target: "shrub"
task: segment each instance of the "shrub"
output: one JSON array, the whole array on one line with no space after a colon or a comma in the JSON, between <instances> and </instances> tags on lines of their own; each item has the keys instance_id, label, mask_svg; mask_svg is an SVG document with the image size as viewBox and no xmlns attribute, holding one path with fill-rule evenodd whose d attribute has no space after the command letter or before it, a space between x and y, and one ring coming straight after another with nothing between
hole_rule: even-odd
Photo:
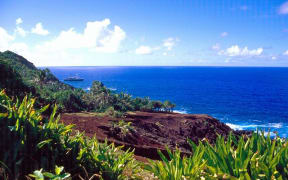
<instances>
[{"instance_id":1,"label":"shrub","mask_svg":"<svg viewBox=\"0 0 288 180\"><path fill-rule=\"evenodd\" d=\"M111 132L116 135L120 137L122 139L123 139L129 134L133 133L135 130L133 126L132 125L131 126L132 122L126 122L123 120L119 120L121 121L114 122L112 123Z\"/></svg>"},{"instance_id":2,"label":"shrub","mask_svg":"<svg viewBox=\"0 0 288 180\"><path fill-rule=\"evenodd\" d=\"M102 178L106 180L123 179L125 179L123 172L128 165L132 162L133 158L133 150L131 153L128 148L128 150L124 152L120 150L124 147L117 147L113 144L108 145L107 141L104 142L106 143L100 143L94 138L87 144L86 148L81 149L81 150L78 157L80 159L83 157L87 157L88 155L88 158L84 158L84 160L90 159L94 166L99 168L99 173L101 177Z\"/></svg>"},{"instance_id":3,"label":"shrub","mask_svg":"<svg viewBox=\"0 0 288 180\"><path fill-rule=\"evenodd\" d=\"M34 109L35 99L26 96L21 103L18 99L15 102L6 95L4 91L0 91L0 105L2 108L0 114L0 159L1 165L5 172L3 176L12 179L23 179L25 175L30 174L33 170L42 168L44 170L49 172L53 171L56 165L64 166L67 171L79 176L98 174L105 179L120 179L124 176L121 174L131 161L134 153L128 150L124 152L120 150L123 147L115 147L113 143L109 145L106 141L103 145L94 138L90 139L79 133L72 136L72 131L73 125L66 125L59 123L60 116L56 116L57 105L55 105L52 113L49 118L43 118L41 114L49 107L47 105L39 110ZM84 173L83 169L87 170Z\"/></svg>"},{"instance_id":4,"label":"shrub","mask_svg":"<svg viewBox=\"0 0 288 180\"><path fill-rule=\"evenodd\" d=\"M61 172L65 169L64 168L63 166L59 167L56 164L55 170L55 174L48 172L42 172L43 169L37 170L34 171L32 175L31 173L29 176L34 178L36 180L44 180L45 177L50 179L53 180L64 180L70 177L70 174L68 173L63 173Z\"/></svg>"},{"instance_id":5,"label":"shrub","mask_svg":"<svg viewBox=\"0 0 288 180\"><path fill-rule=\"evenodd\" d=\"M227 176L236 178L245 179L286 179L288 176L288 165L283 163L288 161L287 154L288 149L286 140L283 140L277 136L274 140L270 138L270 133L266 138L263 131L261 135L257 132L250 137L246 137L242 136L238 141L234 136L230 135L225 143L224 137L219 136L214 146L207 144L207 148L205 152L205 157L211 174L215 174L219 177Z\"/></svg>"},{"instance_id":6,"label":"shrub","mask_svg":"<svg viewBox=\"0 0 288 180\"><path fill-rule=\"evenodd\" d=\"M204 150L204 146L200 142L199 146L191 145L193 148L193 155L191 156L186 156L182 157L179 149L176 149L174 153L168 148L166 148L169 158L166 158L164 154L160 151L158 151L159 154L162 160L163 161L148 161L151 163L144 166L145 169L151 172L157 177L161 180L179 180L184 179L182 180L191 179L200 179L201 176L205 167L205 160L203 160Z\"/></svg>"},{"instance_id":7,"label":"shrub","mask_svg":"<svg viewBox=\"0 0 288 180\"><path fill-rule=\"evenodd\" d=\"M9 168L9 175L11 179L16 179L29 173L34 169L38 169L41 167L48 170L54 168L56 163L60 163L62 159L68 164L73 163L73 160L65 159L67 151L66 150L63 143L63 139L68 138L72 129L72 125L67 126L58 123L60 117L55 118L57 106L54 107L54 110L49 119L45 119L40 115L49 107L46 106L39 110L34 109L35 99L26 96L21 103L18 99L14 103L2 90L0 93L0 104L4 109L0 114L0 125L1 129L0 136L0 160Z\"/></svg>"},{"instance_id":8,"label":"shrub","mask_svg":"<svg viewBox=\"0 0 288 180\"><path fill-rule=\"evenodd\" d=\"M151 165L146 165L146 169L151 172L160 179L197 179L201 178L212 179L254 179L252 180L261 179L265 180L276 179L288 179L288 144L287 140L276 137L272 140L269 132L266 138L263 131L260 135L260 133L256 132L251 137L243 136L237 139L237 138L230 134L226 139L222 136L218 137L214 145L209 144L207 140L203 145L200 141L198 146L189 141L192 148L192 155L189 157L184 156L182 159L178 148L173 154L168 148L167 151L170 159L169 160L160 152L158 152L163 162L158 162L150 161Z\"/></svg>"}]
</instances>

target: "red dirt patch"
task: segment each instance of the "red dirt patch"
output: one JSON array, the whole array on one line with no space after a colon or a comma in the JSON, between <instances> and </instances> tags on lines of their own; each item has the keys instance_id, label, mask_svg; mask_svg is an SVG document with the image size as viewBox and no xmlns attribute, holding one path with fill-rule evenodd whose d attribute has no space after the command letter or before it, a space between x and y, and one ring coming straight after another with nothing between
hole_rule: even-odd
<instances>
[{"instance_id":1,"label":"red dirt patch","mask_svg":"<svg viewBox=\"0 0 288 180\"><path fill-rule=\"evenodd\" d=\"M95 135L99 141L104 141L106 138L109 142L113 142L117 145L123 145L127 148L135 149L135 156L141 156L136 159L145 160L142 157L153 159L159 159L157 149L164 150L166 145L173 150L176 146L180 148L183 153L190 153L190 147L187 141L187 137L196 143L205 138L212 143L216 140L218 134L226 136L233 130L225 124L210 116L206 115L196 115L172 113L160 113L138 112L133 112L129 113L126 113L125 118L120 118L127 122L131 122L134 130L129 133L127 133L125 137L121 136L119 133L112 130L112 123L121 119L105 116L102 117L96 114L90 113L78 113L62 114L61 120L66 124L75 124L78 131L84 131L87 136L91 137ZM239 132L235 132L235 134L239 134Z\"/></svg>"}]
</instances>

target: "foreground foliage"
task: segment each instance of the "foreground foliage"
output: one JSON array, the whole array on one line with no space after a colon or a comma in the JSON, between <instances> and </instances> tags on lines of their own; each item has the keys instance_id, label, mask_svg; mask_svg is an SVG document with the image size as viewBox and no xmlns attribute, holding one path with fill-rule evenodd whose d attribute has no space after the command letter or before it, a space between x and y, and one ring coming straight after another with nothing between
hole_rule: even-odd
<instances>
[{"instance_id":1,"label":"foreground foliage","mask_svg":"<svg viewBox=\"0 0 288 180\"><path fill-rule=\"evenodd\" d=\"M200 141L198 147L190 141L193 154L192 156L188 156L181 157L178 148L173 154L168 148L167 151L169 156L169 160L159 151L162 161L156 162L150 161L152 162L144 167L160 179L168 179L172 180L181 179L197 179L201 178L210 179L241 179L245 180L254 179L252 180L261 179L265 180L276 179L288 179L288 144L287 140L279 138L280 137L271 138L269 133L267 137L264 136L264 132L260 134L261 133L253 133L251 137L243 136L238 139L231 134L226 138L219 136L214 146L205 141L203 145Z\"/></svg>"},{"instance_id":2,"label":"foreground foliage","mask_svg":"<svg viewBox=\"0 0 288 180\"><path fill-rule=\"evenodd\" d=\"M34 178L36 180L44 180L45 178L45 177L50 179L53 180L63 180L68 179L71 175L68 173L63 173L61 172L65 169L64 168L63 166L60 167L56 166L55 169L55 174L48 172L42 172L43 170L44 169L36 170L32 173L34 174L30 174L29 176Z\"/></svg>"},{"instance_id":3,"label":"foreground foliage","mask_svg":"<svg viewBox=\"0 0 288 180\"><path fill-rule=\"evenodd\" d=\"M138 164L134 162L133 155L133 151L128 150L124 151L122 147L117 147L113 144L109 144L108 142L100 143L95 138L87 138L81 133L73 131L73 125L65 125L59 122L59 116L57 116L57 106L53 106L53 111L49 117L43 116L43 112L48 109L49 105L39 109L35 109L34 106L36 99L26 96L21 101L17 99L11 99L4 91L0 91L0 179L23 179L28 177L38 179L48 178L53 179L127 179L128 173L130 178L137 177ZM269 132L266 137L264 133L255 132L250 136L235 137L231 134L225 138L221 136L218 137L215 144L210 144L205 139L197 145L190 141L189 142L192 151L191 155L181 153L179 149L173 151L168 149L164 152L159 152L162 161L150 161L150 163L143 166L146 170L152 173L159 179L177 180L182 179L238 179L243 180L255 179L265 180L276 179L280 180L288 179L288 141L277 136L272 138ZM114 125L114 129L119 129L124 135L133 131L130 124L122 121Z\"/></svg>"},{"instance_id":4,"label":"foreground foliage","mask_svg":"<svg viewBox=\"0 0 288 180\"><path fill-rule=\"evenodd\" d=\"M48 172L53 172L55 167L60 166L64 166L66 171L79 178L87 179L92 176L107 179L124 179L123 172L127 167L134 167L133 163L133 151L121 151L122 147L115 147L114 144L100 143L94 138L90 139L79 133L72 135L72 131L73 125L66 126L59 122L60 117L56 115L57 106L55 105L52 113L48 119L41 115L48 107L47 105L39 110L34 109L35 99L25 96L22 102L17 99L14 101L7 96L4 91L0 91L0 104L1 108L0 115L0 168L4 169L2 177L9 179L22 179L27 175L32 173L36 169L42 169Z\"/></svg>"},{"instance_id":5,"label":"foreground foliage","mask_svg":"<svg viewBox=\"0 0 288 180\"><path fill-rule=\"evenodd\" d=\"M174 152L170 152L172 151L167 148L166 149L169 157L169 161L166 157L161 151L158 151L159 154L162 160L163 161L150 161L150 164L146 165L145 166L144 168L152 173L161 180L169 180L192 179L199 179L202 174L206 164L206 162L203 158L204 152L204 147L202 143L200 143L199 146L192 146L193 148L193 155L189 156L190 157L186 156L182 157L179 149L175 149L177 150Z\"/></svg>"}]
</instances>

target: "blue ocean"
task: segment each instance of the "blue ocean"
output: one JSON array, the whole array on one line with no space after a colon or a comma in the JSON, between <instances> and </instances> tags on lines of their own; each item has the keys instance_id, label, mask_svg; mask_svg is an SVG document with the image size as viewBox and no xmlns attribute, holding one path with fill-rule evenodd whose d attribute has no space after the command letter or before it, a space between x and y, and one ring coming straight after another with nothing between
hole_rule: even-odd
<instances>
[{"instance_id":1,"label":"blue ocean","mask_svg":"<svg viewBox=\"0 0 288 180\"><path fill-rule=\"evenodd\" d=\"M102 81L107 87L116 92L123 92L131 94L134 97L149 97L154 100L170 100L175 103L177 112L184 113L209 114L230 126L231 128L240 130L244 129L253 130L259 129L273 132L277 131L281 137L288 137L288 68L240 67L49 67L53 74L62 81L66 78L77 75L85 80L81 82L64 82L76 87L88 90L94 80Z\"/></svg>"}]
</instances>

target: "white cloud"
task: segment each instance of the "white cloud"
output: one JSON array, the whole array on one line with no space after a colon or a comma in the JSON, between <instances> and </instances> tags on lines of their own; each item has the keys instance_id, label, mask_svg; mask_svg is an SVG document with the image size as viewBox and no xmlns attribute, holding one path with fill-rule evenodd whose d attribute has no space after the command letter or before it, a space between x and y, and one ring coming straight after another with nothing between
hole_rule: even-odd
<instances>
[{"instance_id":1,"label":"white cloud","mask_svg":"<svg viewBox=\"0 0 288 180\"><path fill-rule=\"evenodd\" d=\"M152 48L148 46L141 46L135 50L135 53L139 55L143 55L152 54Z\"/></svg>"},{"instance_id":2,"label":"white cloud","mask_svg":"<svg viewBox=\"0 0 288 180\"><path fill-rule=\"evenodd\" d=\"M120 46L122 41L125 39L126 35L125 33L119 26L109 27L110 23L110 19L105 19L102 21L88 22L87 24L80 33L76 32L73 28L69 29L70 30L60 32L59 35L49 40L43 41L45 42L40 42L32 46L18 40L16 34L21 32L19 25L16 26L15 33L10 35L5 29L0 27L0 51L10 50L14 52L18 53L26 58L37 66L58 65L76 65L83 64L87 59L91 63L95 57L102 57L106 56L111 58L113 54L109 55L99 54L94 52L117 52Z\"/></svg>"},{"instance_id":3,"label":"white cloud","mask_svg":"<svg viewBox=\"0 0 288 180\"><path fill-rule=\"evenodd\" d=\"M288 56L288 50L286 50L283 54L283 55Z\"/></svg>"},{"instance_id":4,"label":"white cloud","mask_svg":"<svg viewBox=\"0 0 288 180\"><path fill-rule=\"evenodd\" d=\"M31 29L31 33L38 34L39 35L43 35L44 36L49 34L49 31L44 29L42 25L42 23L37 23L34 28Z\"/></svg>"},{"instance_id":5,"label":"white cloud","mask_svg":"<svg viewBox=\"0 0 288 180\"><path fill-rule=\"evenodd\" d=\"M235 46L230 46L232 47L225 49L227 50L222 50L217 54L221 55L224 55L232 57L239 56L258 56L262 54L263 52L263 48L260 48L249 50L248 47L241 48L237 45L233 45Z\"/></svg>"},{"instance_id":6,"label":"white cloud","mask_svg":"<svg viewBox=\"0 0 288 180\"><path fill-rule=\"evenodd\" d=\"M102 21L96 21L87 23L83 33L78 33L72 28L66 31L62 31L57 37L52 40L44 43L36 48L50 50L52 50L78 49L83 48L89 49L91 51L99 52L112 53L117 52L119 48L121 43L126 37L126 33L118 26L116 26L112 29L109 28L110 22L109 18Z\"/></svg>"},{"instance_id":7,"label":"white cloud","mask_svg":"<svg viewBox=\"0 0 288 180\"><path fill-rule=\"evenodd\" d=\"M282 15L288 14L288 1L284 3L283 3L278 10L279 15L280 14L284 14Z\"/></svg>"},{"instance_id":8,"label":"white cloud","mask_svg":"<svg viewBox=\"0 0 288 180\"><path fill-rule=\"evenodd\" d=\"M24 23L22 22L24 21L20 18L16 19L16 29L14 30L15 32L16 33L23 37L25 37L27 33L21 26L20 28L20 24Z\"/></svg>"},{"instance_id":9,"label":"white cloud","mask_svg":"<svg viewBox=\"0 0 288 180\"><path fill-rule=\"evenodd\" d=\"M135 51L136 54L140 55L144 55L151 54L156 51L163 50L164 50L164 52L160 53L164 56L166 56L170 53L168 53L170 51L174 48L177 42L179 42L179 40L178 38L174 38L170 37L171 38L164 39L162 45L154 46L156 47L147 46L143 45L138 47ZM167 51L168 51L167 53L166 51ZM166 49L163 49L164 48Z\"/></svg>"},{"instance_id":10,"label":"white cloud","mask_svg":"<svg viewBox=\"0 0 288 180\"><path fill-rule=\"evenodd\" d=\"M110 53L117 52L119 48L121 43L126 37L126 33L118 26L114 26L114 30L105 30L107 31L105 37L102 37L102 39L99 39L99 45L94 47L94 49L93 50L97 52L103 52Z\"/></svg>"},{"instance_id":11,"label":"white cloud","mask_svg":"<svg viewBox=\"0 0 288 180\"><path fill-rule=\"evenodd\" d=\"M8 48L10 43L11 42L15 39L14 36L8 34L6 30L4 28L0 27L0 51L4 51L9 49Z\"/></svg>"},{"instance_id":12,"label":"white cloud","mask_svg":"<svg viewBox=\"0 0 288 180\"><path fill-rule=\"evenodd\" d=\"M17 43L14 43L9 46L9 50L19 54L23 56L28 56L29 49L28 45L24 43L20 43L16 42Z\"/></svg>"},{"instance_id":13,"label":"white cloud","mask_svg":"<svg viewBox=\"0 0 288 180\"><path fill-rule=\"evenodd\" d=\"M229 63L231 59L230 58L227 58L227 60L226 58L224 62L226 63Z\"/></svg>"},{"instance_id":14,"label":"white cloud","mask_svg":"<svg viewBox=\"0 0 288 180\"><path fill-rule=\"evenodd\" d=\"M21 18L17 18L19 19L16 19L16 25L18 25L24 22L23 21Z\"/></svg>"},{"instance_id":15,"label":"white cloud","mask_svg":"<svg viewBox=\"0 0 288 180\"><path fill-rule=\"evenodd\" d=\"M219 43L217 43L211 47L213 49L211 50L216 50L217 51L221 49L219 48L221 48Z\"/></svg>"},{"instance_id":16,"label":"white cloud","mask_svg":"<svg viewBox=\"0 0 288 180\"><path fill-rule=\"evenodd\" d=\"M273 60L277 60L277 57L276 56L272 56L271 59Z\"/></svg>"},{"instance_id":17,"label":"white cloud","mask_svg":"<svg viewBox=\"0 0 288 180\"><path fill-rule=\"evenodd\" d=\"M15 30L15 32L19 34L20 36L25 37L27 33L24 29L18 26L17 26Z\"/></svg>"},{"instance_id":18,"label":"white cloud","mask_svg":"<svg viewBox=\"0 0 288 180\"><path fill-rule=\"evenodd\" d=\"M225 37L229 35L228 34L227 32L222 32L221 35L221 37Z\"/></svg>"},{"instance_id":19,"label":"white cloud","mask_svg":"<svg viewBox=\"0 0 288 180\"><path fill-rule=\"evenodd\" d=\"M0 27L0 51L4 51L9 50L19 54L28 58L29 57L31 57L29 52L30 52L27 44L20 42L15 42L16 39L15 36L9 35L5 29Z\"/></svg>"},{"instance_id":20,"label":"white cloud","mask_svg":"<svg viewBox=\"0 0 288 180\"><path fill-rule=\"evenodd\" d=\"M172 37L165 39L163 42L163 46L167 48L168 51L172 50L173 48L179 40L178 38L173 38Z\"/></svg>"}]
</instances>

